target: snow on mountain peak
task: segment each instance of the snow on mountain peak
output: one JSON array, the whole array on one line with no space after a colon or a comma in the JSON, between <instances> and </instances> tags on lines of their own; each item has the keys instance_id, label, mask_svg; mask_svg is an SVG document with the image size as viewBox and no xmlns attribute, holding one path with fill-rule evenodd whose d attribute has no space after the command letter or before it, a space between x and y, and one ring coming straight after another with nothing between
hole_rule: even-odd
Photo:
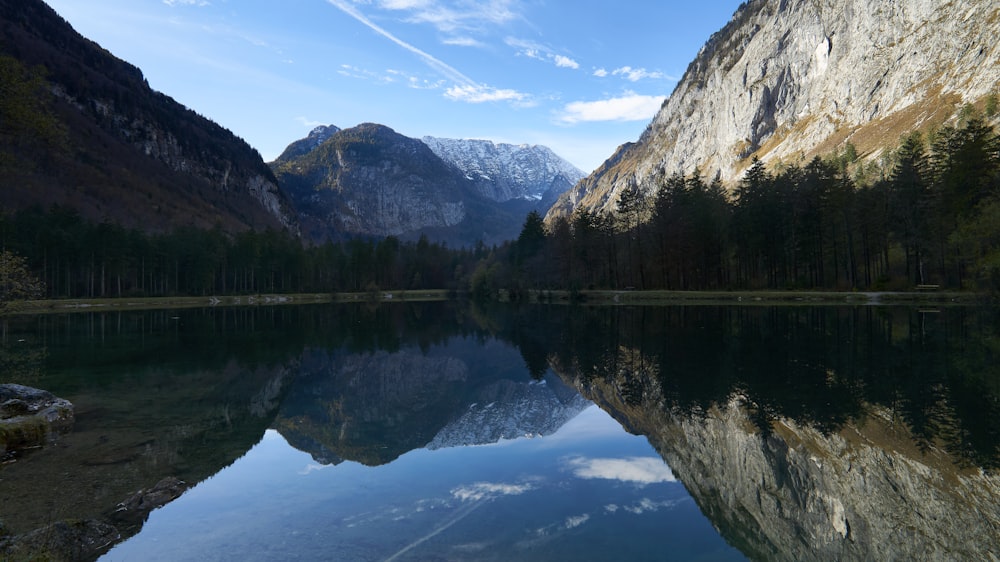
<instances>
[{"instance_id":1,"label":"snow on mountain peak","mask_svg":"<svg viewBox=\"0 0 1000 562\"><path fill-rule=\"evenodd\" d=\"M585 176L583 172L554 153L551 149L540 145L496 143L490 140L448 139L427 136L421 139L438 156L460 170L468 177L477 183L479 190L486 196L499 202L512 199L541 200L555 190L560 193L568 189Z\"/></svg>"}]
</instances>

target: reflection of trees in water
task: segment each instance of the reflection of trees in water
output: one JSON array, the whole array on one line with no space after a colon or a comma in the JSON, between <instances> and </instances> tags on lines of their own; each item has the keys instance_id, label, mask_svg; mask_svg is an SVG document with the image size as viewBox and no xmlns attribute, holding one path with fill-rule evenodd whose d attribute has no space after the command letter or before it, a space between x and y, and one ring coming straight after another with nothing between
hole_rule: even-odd
<instances>
[{"instance_id":1,"label":"reflection of trees in water","mask_svg":"<svg viewBox=\"0 0 1000 562\"><path fill-rule=\"evenodd\" d=\"M37 386L42 378L43 368L46 356L46 349L43 344L33 338L13 337L9 336L7 320L0 320L0 371L3 375L3 380L0 382L22 384L28 386Z\"/></svg>"},{"instance_id":2,"label":"reflection of trees in water","mask_svg":"<svg viewBox=\"0 0 1000 562\"><path fill-rule=\"evenodd\" d=\"M695 416L740 394L759 430L769 432L773 421L787 417L827 433L836 432L848 422L863 422L869 405L882 406L911 431L918 447L946 449L959 463L1000 468L1000 367L996 363L1000 342L996 334L998 311L950 307L933 314L909 308L852 307L733 307L681 306L677 307L577 308L550 321L562 324L560 338L553 338L552 361L576 374L583 385L593 378L613 384L626 404L637 404L642 393L656 392L667 409Z\"/></svg>"}]
</instances>

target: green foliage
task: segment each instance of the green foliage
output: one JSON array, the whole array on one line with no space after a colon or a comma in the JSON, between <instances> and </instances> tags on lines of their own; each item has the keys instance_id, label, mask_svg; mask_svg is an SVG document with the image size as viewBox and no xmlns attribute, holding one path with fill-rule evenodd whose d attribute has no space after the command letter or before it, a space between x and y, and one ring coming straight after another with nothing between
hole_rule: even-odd
<instances>
[{"instance_id":1,"label":"green foliage","mask_svg":"<svg viewBox=\"0 0 1000 562\"><path fill-rule=\"evenodd\" d=\"M0 313L8 311L18 301L39 298L44 292L44 284L30 272L26 259L8 250L1 250L0 255Z\"/></svg>"}]
</instances>

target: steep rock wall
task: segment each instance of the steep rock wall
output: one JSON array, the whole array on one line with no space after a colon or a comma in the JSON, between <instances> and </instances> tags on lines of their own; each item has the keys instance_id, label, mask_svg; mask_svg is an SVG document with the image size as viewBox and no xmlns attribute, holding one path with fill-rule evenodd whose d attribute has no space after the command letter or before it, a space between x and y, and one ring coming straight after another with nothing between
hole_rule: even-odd
<instances>
[{"instance_id":1,"label":"steep rock wall","mask_svg":"<svg viewBox=\"0 0 1000 562\"><path fill-rule=\"evenodd\" d=\"M658 174L698 170L709 179L718 174L726 183L737 180L755 155L767 163L800 161L831 152L849 140L865 156L896 145L903 134L942 122L965 103L982 104L987 95L1000 93L1000 4L975 0L917 0L902 2L891 0L755 0L743 4L726 26L710 38L637 143L624 145L599 169L566 194L550 209L547 219L568 215L578 207L599 211L612 210L622 188L633 181L652 194Z\"/></svg>"}]
</instances>

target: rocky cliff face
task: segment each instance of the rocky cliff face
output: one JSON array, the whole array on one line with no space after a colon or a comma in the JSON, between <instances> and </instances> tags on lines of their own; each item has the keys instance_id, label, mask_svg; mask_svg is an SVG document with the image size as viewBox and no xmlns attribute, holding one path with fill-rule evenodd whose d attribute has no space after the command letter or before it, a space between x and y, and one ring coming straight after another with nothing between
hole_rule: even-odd
<instances>
[{"instance_id":1,"label":"rocky cliff face","mask_svg":"<svg viewBox=\"0 0 1000 562\"><path fill-rule=\"evenodd\" d=\"M612 210L622 187L633 181L652 193L657 174L698 170L710 179L718 173L724 181L736 181L755 155L768 163L801 161L832 152L850 141L862 156L873 157L886 147L894 147L903 134L944 122L966 103L983 107L989 94L1000 94L1000 5L976 0L898 2L894 0L753 0L742 5L729 23L706 43L673 92L637 143L624 145L601 168L559 199L547 218L566 216L579 207L595 210Z\"/></svg>"},{"instance_id":2,"label":"rocky cliff face","mask_svg":"<svg viewBox=\"0 0 1000 562\"><path fill-rule=\"evenodd\" d=\"M61 18L40 0L0 0L0 53L6 77L15 76L15 83L34 74L45 84L42 92L20 92L36 98L34 115L18 129L0 126L0 167L8 181L0 201L9 208L56 203L73 207L90 220L108 220L149 231L166 230L183 225L239 231L249 228L297 229L296 221L270 170L255 150L227 130L188 109L167 96L150 89L140 70L122 61L77 33ZM26 140L45 136L48 142Z\"/></svg>"},{"instance_id":3,"label":"rocky cliff face","mask_svg":"<svg viewBox=\"0 0 1000 562\"><path fill-rule=\"evenodd\" d=\"M863 420L850 423L834 433L825 433L785 417L774 420L761 432L755 406L738 392L727 401L692 416L667 407L656 373L629 369L608 380L583 379L567 369L557 370L632 432L645 434L723 536L754 560L866 560L919 559L924 560L991 559L1000 547L1000 475L962 466L940 448L919 449L906 426L885 407L871 407Z\"/></svg>"},{"instance_id":4,"label":"rocky cliff face","mask_svg":"<svg viewBox=\"0 0 1000 562\"><path fill-rule=\"evenodd\" d=\"M586 174L546 147L537 145L517 145L481 140L466 140L423 137L422 141L430 147L437 155L463 172L465 177L474 182L476 190L489 199L500 202L519 199L537 202L546 209L563 193L574 186Z\"/></svg>"}]
</instances>

